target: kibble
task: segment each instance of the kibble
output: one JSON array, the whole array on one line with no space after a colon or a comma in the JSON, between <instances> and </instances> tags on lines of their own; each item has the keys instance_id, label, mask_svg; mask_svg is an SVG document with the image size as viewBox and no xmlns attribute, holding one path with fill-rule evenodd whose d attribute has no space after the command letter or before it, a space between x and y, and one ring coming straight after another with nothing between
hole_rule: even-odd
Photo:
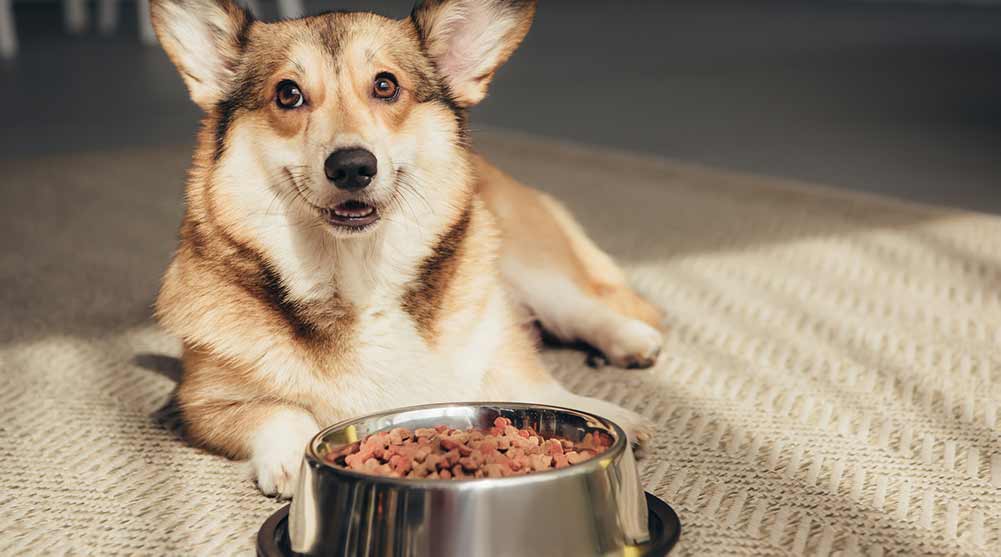
<instances>
[{"instance_id":1,"label":"kibble","mask_svg":"<svg viewBox=\"0 0 1001 557\"><path fill-rule=\"evenodd\" d=\"M461 430L442 425L412 430L397 428L372 434L361 441L345 446L328 447L323 458L329 464L380 476L431 479L495 478L520 475L578 464L606 451L611 444L610 435L595 431L589 433L579 442L556 438L545 439L531 427L516 428L508 418L497 417L491 428L484 430L472 428Z\"/></svg>"}]
</instances>

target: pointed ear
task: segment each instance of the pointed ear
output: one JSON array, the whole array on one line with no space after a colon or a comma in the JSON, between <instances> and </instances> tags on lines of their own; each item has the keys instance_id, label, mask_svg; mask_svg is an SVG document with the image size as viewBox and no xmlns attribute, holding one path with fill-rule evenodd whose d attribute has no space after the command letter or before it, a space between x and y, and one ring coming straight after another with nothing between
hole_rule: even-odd
<instances>
[{"instance_id":1,"label":"pointed ear","mask_svg":"<svg viewBox=\"0 0 1001 557\"><path fill-rule=\"evenodd\" d=\"M413 9L411 17L426 48L459 104L466 107L477 104L485 97L488 85L497 69L509 58L529 30L536 8L536 0L426 0Z\"/></svg>"},{"instance_id":2,"label":"pointed ear","mask_svg":"<svg viewBox=\"0 0 1001 557\"><path fill-rule=\"evenodd\" d=\"M151 0L151 17L154 29L161 44L183 78L195 103L206 111L222 100L234 78L246 35L253 21L251 14L230 0Z\"/></svg>"}]
</instances>

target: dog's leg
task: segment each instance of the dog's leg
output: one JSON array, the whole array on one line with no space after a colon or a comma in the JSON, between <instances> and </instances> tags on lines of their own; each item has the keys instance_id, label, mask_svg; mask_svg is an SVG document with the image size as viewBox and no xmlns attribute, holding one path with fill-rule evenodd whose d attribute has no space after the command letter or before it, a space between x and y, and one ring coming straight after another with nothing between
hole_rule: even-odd
<instances>
[{"instance_id":1,"label":"dog's leg","mask_svg":"<svg viewBox=\"0 0 1001 557\"><path fill-rule=\"evenodd\" d=\"M504 277L517 300L529 308L546 330L564 342L583 341L600 350L612 364L622 367L647 367L654 364L662 346L661 311L633 291L619 267L588 238L566 209L549 196L520 184L478 157L476 162L481 181L477 189L497 221L503 236L500 264Z\"/></svg>"},{"instance_id":2,"label":"dog's leg","mask_svg":"<svg viewBox=\"0 0 1001 557\"><path fill-rule=\"evenodd\" d=\"M540 270L527 267L520 261L509 261L505 266L509 272L505 273L514 286L520 301L528 306L546 330L564 342L583 341L600 351L611 364L626 368L643 368L652 366L659 355L663 340L660 331L646 322L625 315L605 300L581 289L565 276L551 270Z\"/></svg>"},{"instance_id":3,"label":"dog's leg","mask_svg":"<svg viewBox=\"0 0 1001 557\"><path fill-rule=\"evenodd\" d=\"M312 414L294 406L243 401L204 400L196 404L186 404L182 399L181 407L188 429L187 433L194 443L234 458L249 458L250 472L263 494L287 498L293 496L306 444L320 430Z\"/></svg>"},{"instance_id":4,"label":"dog's leg","mask_svg":"<svg viewBox=\"0 0 1001 557\"><path fill-rule=\"evenodd\" d=\"M264 494L287 498L293 495L306 445L319 430L316 420L310 413L299 407L265 399L247 397L237 386L228 387L224 377L233 375L233 370L201 353L186 350L183 359L185 376L178 392L178 402L187 427L185 433L193 443L237 459L249 459L252 476Z\"/></svg>"},{"instance_id":5,"label":"dog's leg","mask_svg":"<svg viewBox=\"0 0 1001 557\"><path fill-rule=\"evenodd\" d=\"M250 462L251 472L261 491L267 495L275 495L281 498L291 498L294 494L306 445L320 429L312 415L302 410L293 407L273 408L252 432L250 445L251 451Z\"/></svg>"}]
</instances>

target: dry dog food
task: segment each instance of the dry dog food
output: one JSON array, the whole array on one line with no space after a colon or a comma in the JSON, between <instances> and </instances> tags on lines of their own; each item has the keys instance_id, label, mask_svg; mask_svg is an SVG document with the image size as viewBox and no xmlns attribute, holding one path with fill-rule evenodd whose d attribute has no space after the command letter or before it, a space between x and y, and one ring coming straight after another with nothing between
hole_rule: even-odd
<instances>
[{"instance_id":1,"label":"dry dog food","mask_svg":"<svg viewBox=\"0 0 1001 557\"><path fill-rule=\"evenodd\" d=\"M532 428L516 428L508 418L498 417L489 430L472 429L462 430L441 426L411 430L400 428L375 433L356 443L328 450L323 456L327 463L366 473L383 476L434 479L492 478L519 475L554 468L562 468L581 462L605 451L611 444L611 438L607 434L592 432L579 442L556 438L545 439Z\"/></svg>"}]
</instances>

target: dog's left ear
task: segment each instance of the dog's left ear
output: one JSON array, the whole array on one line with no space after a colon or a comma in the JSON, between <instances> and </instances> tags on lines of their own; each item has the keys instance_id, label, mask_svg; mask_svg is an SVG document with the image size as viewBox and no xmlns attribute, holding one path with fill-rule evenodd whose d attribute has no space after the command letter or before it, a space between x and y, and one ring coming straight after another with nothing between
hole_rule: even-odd
<instances>
[{"instance_id":1,"label":"dog's left ear","mask_svg":"<svg viewBox=\"0 0 1001 557\"><path fill-rule=\"evenodd\" d=\"M475 105L485 97L488 86L497 69L509 58L529 30L536 8L536 0L426 0L413 8L411 16L429 54L446 80L458 104L464 107Z\"/></svg>"}]
</instances>

